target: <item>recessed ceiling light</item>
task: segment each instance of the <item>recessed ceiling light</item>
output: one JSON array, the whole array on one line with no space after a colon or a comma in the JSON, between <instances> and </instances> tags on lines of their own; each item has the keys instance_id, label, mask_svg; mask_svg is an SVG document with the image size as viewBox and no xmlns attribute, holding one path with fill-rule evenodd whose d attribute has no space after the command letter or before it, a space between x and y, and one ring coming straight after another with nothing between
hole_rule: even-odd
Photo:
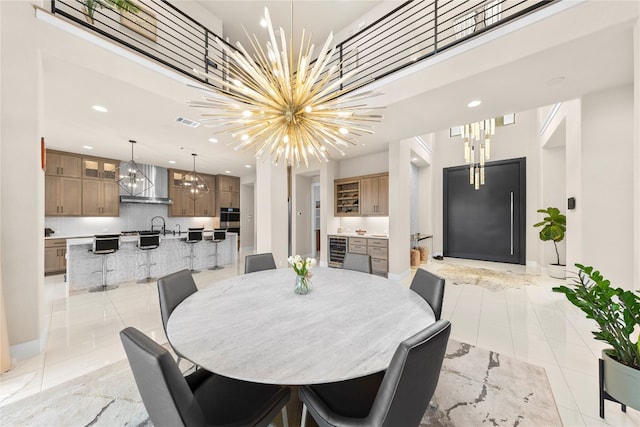
<instances>
[{"instance_id":1,"label":"recessed ceiling light","mask_svg":"<svg viewBox=\"0 0 640 427\"><path fill-rule=\"evenodd\" d=\"M108 112L107 108L104 107L99 105L93 105L92 108L96 111L106 113L104 112Z\"/></svg>"},{"instance_id":2,"label":"recessed ceiling light","mask_svg":"<svg viewBox=\"0 0 640 427\"><path fill-rule=\"evenodd\" d=\"M413 157L412 159L411 157L411 161L416 161L419 159L417 157Z\"/></svg>"},{"instance_id":3,"label":"recessed ceiling light","mask_svg":"<svg viewBox=\"0 0 640 427\"><path fill-rule=\"evenodd\" d=\"M268 27L267 26L267 22L265 18L261 18L260 22L260 26L264 28Z\"/></svg>"},{"instance_id":4,"label":"recessed ceiling light","mask_svg":"<svg viewBox=\"0 0 640 427\"><path fill-rule=\"evenodd\" d=\"M470 108L473 108L478 106L482 103L481 102L480 100L474 100L470 102L466 105Z\"/></svg>"},{"instance_id":5,"label":"recessed ceiling light","mask_svg":"<svg viewBox=\"0 0 640 427\"><path fill-rule=\"evenodd\" d=\"M231 172L232 171L226 170L225 173L230 174Z\"/></svg>"},{"instance_id":6,"label":"recessed ceiling light","mask_svg":"<svg viewBox=\"0 0 640 427\"><path fill-rule=\"evenodd\" d=\"M91 146L87 145L83 145L83 148L88 150L92 150L94 148Z\"/></svg>"},{"instance_id":7,"label":"recessed ceiling light","mask_svg":"<svg viewBox=\"0 0 640 427\"><path fill-rule=\"evenodd\" d=\"M253 166L249 165L245 165L245 168L250 168Z\"/></svg>"},{"instance_id":8,"label":"recessed ceiling light","mask_svg":"<svg viewBox=\"0 0 640 427\"><path fill-rule=\"evenodd\" d=\"M217 143L219 141L215 138L209 138L209 142L213 143Z\"/></svg>"},{"instance_id":9,"label":"recessed ceiling light","mask_svg":"<svg viewBox=\"0 0 640 427\"><path fill-rule=\"evenodd\" d=\"M171 164L176 164L176 161L170 160L167 162Z\"/></svg>"}]
</instances>

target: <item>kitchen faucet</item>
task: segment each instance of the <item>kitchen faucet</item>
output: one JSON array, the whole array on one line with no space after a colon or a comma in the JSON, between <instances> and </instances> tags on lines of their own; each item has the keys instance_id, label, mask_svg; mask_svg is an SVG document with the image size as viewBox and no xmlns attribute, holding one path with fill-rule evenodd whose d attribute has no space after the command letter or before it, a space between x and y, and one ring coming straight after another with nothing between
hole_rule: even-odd
<instances>
[{"instance_id":1,"label":"kitchen faucet","mask_svg":"<svg viewBox=\"0 0 640 427\"><path fill-rule=\"evenodd\" d=\"M166 235L166 230L165 219L161 216L156 216L151 219L151 231L154 231L154 221L159 218L162 222L161 233L162 231L163 235Z\"/></svg>"},{"instance_id":2,"label":"kitchen faucet","mask_svg":"<svg viewBox=\"0 0 640 427\"><path fill-rule=\"evenodd\" d=\"M173 234L175 235L176 231L175 233L175 229L177 226L178 234L179 235L181 235L181 228L180 224L176 224L174 227L174 229Z\"/></svg>"}]
</instances>

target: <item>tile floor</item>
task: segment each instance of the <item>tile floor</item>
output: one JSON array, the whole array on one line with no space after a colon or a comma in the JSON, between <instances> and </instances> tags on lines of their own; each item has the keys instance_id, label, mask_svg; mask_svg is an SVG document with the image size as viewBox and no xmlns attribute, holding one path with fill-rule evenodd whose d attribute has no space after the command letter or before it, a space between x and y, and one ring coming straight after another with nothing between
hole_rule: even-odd
<instances>
[{"instance_id":1,"label":"tile floor","mask_svg":"<svg viewBox=\"0 0 640 427\"><path fill-rule=\"evenodd\" d=\"M545 367L564 426L640 426L640 413L629 408L625 415L614 403L606 402L606 420L600 419L598 413L598 375L597 362L602 345L590 337L591 323L576 309L565 301L563 295L552 293L550 289L561 282L555 279L540 278L537 285L501 291L490 290L476 286L447 286L442 316L452 321L452 338ZM160 343L166 342L160 318L156 284L125 284L107 293L80 293L67 297L62 276L48 276L45 281L46 351L38 356L21 362L12 370L0 376L0 406L14 401L125 358L118 334L126 326L137 327ZM225 278L242 273L244 263L242 253L237 264L225 266L222 270L203 272L194 276L199 289ZM525 273L524 266L450 259L445 262ZM422 267L436 271L440 262L431 260Z\"/></svg>"}]
</instances>

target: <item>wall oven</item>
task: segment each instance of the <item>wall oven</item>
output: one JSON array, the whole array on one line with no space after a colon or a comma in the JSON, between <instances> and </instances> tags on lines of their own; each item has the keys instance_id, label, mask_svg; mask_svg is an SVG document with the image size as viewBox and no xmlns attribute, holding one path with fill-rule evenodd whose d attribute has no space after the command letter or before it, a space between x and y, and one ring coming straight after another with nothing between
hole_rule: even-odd
<instances>
[{"instance_id":1,"label":"wall oven","mask_svg":"<svg viewBox=\"0 0 640 427\"><path fill-rule=\"evenodd\" d=\"M239 233L240 229L240 208L222 207L220 211L220 228L226 228L228 232Z\"/></svg>"}]
</instances>

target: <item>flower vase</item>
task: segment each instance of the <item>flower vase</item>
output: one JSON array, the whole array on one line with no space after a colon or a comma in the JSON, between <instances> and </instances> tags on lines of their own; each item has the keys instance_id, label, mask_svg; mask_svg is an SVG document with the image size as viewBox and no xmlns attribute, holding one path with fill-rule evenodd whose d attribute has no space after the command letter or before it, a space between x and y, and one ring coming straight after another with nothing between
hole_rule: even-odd
<instances>
[{"instance_id":1,"label":"flower vase","mask_svg":"<svg viewBox=\"0 0 640 427\"><path fill-rule=\"evenodd\" d=\"M311 282L310 278L304 275L296 275L296 280L295 284L294 291L297 294L303 295L308 294L311 290Z\"/></svg>"}]
</instances>

